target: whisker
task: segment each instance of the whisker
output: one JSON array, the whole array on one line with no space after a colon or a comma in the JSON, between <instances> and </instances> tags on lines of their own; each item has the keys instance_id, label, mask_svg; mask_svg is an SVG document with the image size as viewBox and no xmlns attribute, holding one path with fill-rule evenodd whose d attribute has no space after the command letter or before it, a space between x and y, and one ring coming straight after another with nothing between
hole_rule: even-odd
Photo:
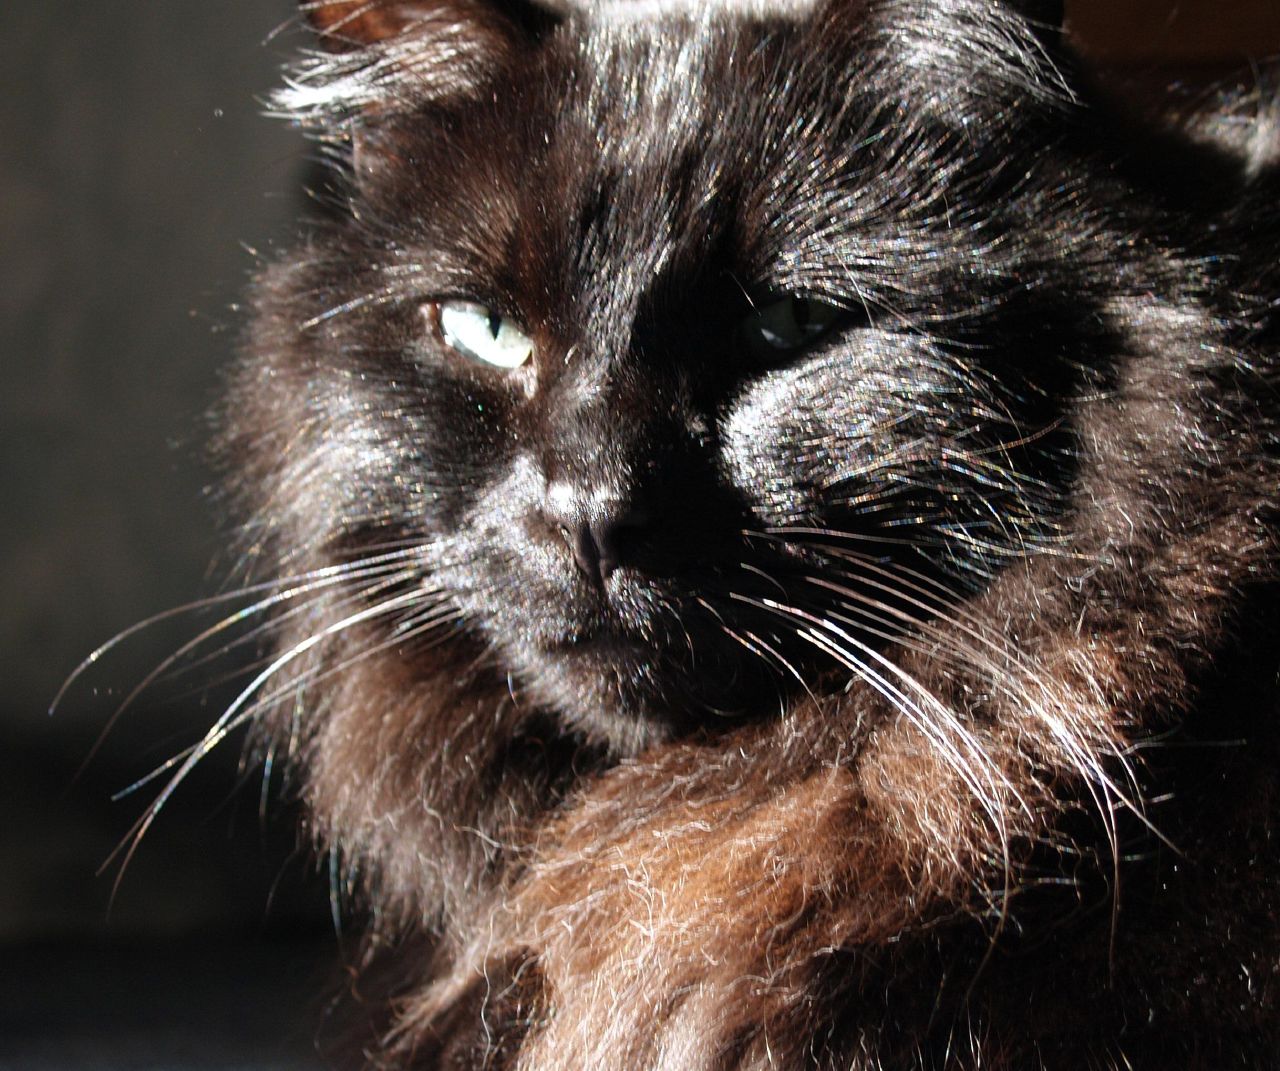
<instances>
[{"instance_id":1,"label":"whisker","mask_svg":"<svg viewBox=\"0 0 1280 1071\"><path fill-rule=\"evenodd\" d=\"M108 866L124 852L113 888L113 897L126 870L141 841L165 804L193 767L231 731L230 725L249 701L274 674L322 642L358 624L392 612L422 597L422 592L414 591L390 598L346 617L299 642L279 656L250 682L220 716L182 762L169 781L126 836L119 847L104 862L103 867Z\"/></svg>"},{"instance_id":2,"label":"whisker","mask_svg":"<svg viewBox=\"0 0 1280 1071\"><path fill-rule=\"evenodd\" d=\"M148 773L112 796L112 801L118 801L151 783L163 774L176 766L201 745L197 742L171 756ZM383 591L391 589L416 576L415 572L401 571L373 585L354 592L337 603L330 606L332 610L364 602ZM269 657L238 669L225 680L236 679L257 668L271 663L273 659ZM296 608L297 612L304 612L312 607L313 602ZM263 627L281 623L287 615ZM212 683L221 683L221 681L205 682L205 689ZM228 733L234 730L235 725L226 727ZM259 706L265 705L266 700L260 700ZM296 682L290 682L290 690ZM280 698L278 693L271 698Z\"/></svg>"},{"instance_id":3,"label":"whisker","mask_svg":"<svg viewBox=\"0 0 1280 1071\"><path fill-rule=\"evenodd\" d=\"M770 600L737 596L750 604L808 624L810 629L797 629L797 634L824 650L865 680L938 747L948 763L967 785L1005 843L1007 839L1006 825L997 795L1003 791L1010 794L1031 818L1030 805L996 766L978 742L948 708L914 678L877 651L844 630L804 610ZM947 738L925 713L919 702L926 704L970 754L971 762L966 762L953 740ZM988 786L985 791L975 772L975 766L981 770ZM889 677L897 678L904 687L895 686ZM876 670L865 658L882 668ZM918 699L912 699L907 692L913 692Z\"/></svg>"},{"instance_id":4,"label":"whisker","mask_svg":"<svg viewBox=\"0 0 1280 1071\"><path fill-rule=\"evenodd\" d=\"M201 632L160 662L136 684L109 717L77 771L74 779L80 778L101 749L112 730L137 699L172 667L212 638L276 606L314 592L374 576L389 574L406 580L416 574L402 570L397 574L399 562L390 562L376 566L371 566L293 586L237 611ZM268 631L294 615L305 612L313 602L309 601L250 630L236 639L186 666L186 672L197 668Z\"/></svg>"},{"instance_id":5,"label":"whisker","mask_svg":"<svg viewBox=\"0 0 1280 1071\"><path fill-rule=\"evenodd\" d=\"M738 630L728 625L721 614L703 597L695 596L696 602L714 617L721 628L728 636L771 666L794 678L815 703L817 700L808 683L794 665L770 644L750 630L746 629Z\"/></svg>"},{"instance_id":6,"label":"whisker","mask_svg":"<svg viewBox=\"0 0 1280 1071\"><path fill-rule=\"evenodd\" d=\"M447 613L441 613L436 617L423 620L408 632L393 636L334 664L302 675L290 681L283 687L259 697L255 709L267 708L280 699L338 675L352 666L376 654L404 644L443 625L459 620L464 616L462 611L451 607ZM226 726L226 734L234 731L238 724L232 722ZM247 711L238 716L244 718L252 715L255 711Z\"/></svg>"},{"instance_id":7,"label":"whisker","mask_svg":"<svg viewBox=\"0 0 1280 1071\"><path fill-rule=\"evenodd\" d=\"M54 715L66 694L84 673L108 653L142 631L180 616L277 589L284 585L299 584L340 573L350 567L350 562L318 569L294 576L279 578L196 600L162 611L132 625L118 633L94 650L75 667L56 693L47 714ZM364 566L409 556L415 553L413 547L364 561Z\"/></svg>"},{"instance_id":8,"label":"whisker","mask_svg":"<svg viewBox=\"0 0 1280 1071\"><path fill-rule=\"evenodd\" d=\"M451 621L461 619L461 611L455 611L433 620L426 621L406 634L392 638L356 654L332 666L306 674L288 682L284 687L260 696L254 707L243 711L221 728L218 739L209 746L209 751L262 709L291 694L338 675L355 664L385 650L400 645ZM114 801L118 801L157 779L163 774L188 758L206 743L204 739L184 749L129 786L110 797Z\"/></svg>"},{"instance_id":9,"label":"whisker","mask_svg":"<svg viewBox=\"0 0 1280 1071\"><path fill-rule=\"evenodd\" d=\"M955 602L955 595L935 580L894 563L890 568L870 556L841 549L818 547L825 555L833 553L858 565L859 572L845 572L847 577L916 606L976 644L976 648L925 620L917 623L924 636L950 649L947 656L958 664L982 668L991 686L1028 711L1044 727L1067 763L1079 773L1099 815L1103 818L1114 857L1119 858L1119 835L1115 825L1115 813L1120 807L1129 811L1160 840L1168 842L1145 813L1140 784L1130 759L1114 739L1103 741L1106 758L1119 763L1123 778L1133 793L1121 788L1086 742L1090 734L1079 729L1080 717L1067 717L1063 702L1054 689L1044 681L1043 669L1020 651L1009 646L1000 635ZM808 583L827 587L845 598L866 601L860 593L819 577L807 577ZM921 595L920 600L902 595L902 585ZM863 571L876 574L886 582L870 580ZM929 654L914 642L910 648ZM914 578L904 584L901 573ZM835 534L817 530L821 536ZM944 594L936 596L928 587Z\"/></svg>"}]
</instances>

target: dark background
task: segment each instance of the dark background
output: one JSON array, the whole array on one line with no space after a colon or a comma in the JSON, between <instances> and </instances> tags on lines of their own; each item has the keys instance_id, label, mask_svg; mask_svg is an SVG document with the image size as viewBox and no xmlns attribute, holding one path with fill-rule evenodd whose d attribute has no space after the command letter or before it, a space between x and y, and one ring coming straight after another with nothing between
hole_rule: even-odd
<instances>
[{"instance_id":1,"label":"dark background","mask_svg":"<svg viewBox=\"0 0 1280 1071\"><path fill-rule=\"evenodd\" d=\"M292 0L185 2L9 0L0 43L0 552L0 1068L307 1067L332 967L340 960L322 869L297 845L293 815L256 769L239 770L237 741L216 752L165 809L111 897L115 868L94 876L152 797L146 788L115 803L111 797L198 736L217 715L226 691L200 696L201 672L151 693L123 716L82 776L77 771L119 700L157 662L212 619L182 614L139 633L88 669L51 718L46 709L62 681L97 644L154 614L220 590L222 522L202 491L211 478L202 461L206 412L242 321L234 306L259 252L288 237L304 206L309 150L294 131L259 114L280 62L303 38L293 31L274 36L292 15ZM1273 0L1081 0L1067 6L1077 32L1109 65L1159 79L1169 65L1188 78L1280 49L1280 4Z\"/></svg>"},{"instance_id":2,"label":"dark background","mask_svg":"<svg viewBox=\"0 0 1280 1071\"><path fill-rule=\"evenodd\" d=\"M113 1L9 0L0 37L0 570L0 1068L308 1067L336 946L324 887L308 857L295 854L294 821L275 800L260 821L258 784L237 794L239 741L231 741L165 809L110 900L115 868L94 876L153 795L147 788L117 803L110 797L198 736L216 715L219 697L181 696L203 683L199 673L155 693L124 716L78 782L73 777L120 698L155 662L192 636L196 620L187 614L145 631L94 666L51 717L46 711L61 681L97 644L146 617L218 590L218 519L205 500L204 417L241 322L233 307L260 250L292 234L310 149L287 125L262 118L262 100L301 35L272 36L293 14L292 0Z\"/></svg>"}]
</instances>

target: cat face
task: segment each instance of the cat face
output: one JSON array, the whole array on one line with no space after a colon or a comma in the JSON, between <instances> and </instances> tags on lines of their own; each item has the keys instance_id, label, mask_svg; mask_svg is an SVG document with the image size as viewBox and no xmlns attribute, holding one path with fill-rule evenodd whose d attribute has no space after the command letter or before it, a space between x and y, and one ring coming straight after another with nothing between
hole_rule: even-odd
<instances>
[{"instance_id":1,"label":"cat face","mask_svg":"<svg viewBox=\"0 0 1280 1071\"><path fill-rule=\"evenodd\" d=\"M943 586L958 591L1052 542L1072 443L1060 406L1106 350L1087 283L1088 243L1066 243L1062 188L1073 180L1048 153L1039 171L1005 173L999 144L972 134L998 110L1008 139L1061 105L1027 91L1030 49L995 49L1000 34L1032 35L1020 16L954 3L958 35L916 34L906 6L842 3L799 22L780 15L638 21L599 10L566 18L470 4L385 5L372 24L339 22L359 45L319 61L293 89L292 109L350 138L349 202L262 285L252 373L237 392L232 434L275 444L256 473L262 515L296 557L321 564L402 541L414 549L410 589L448 605L487 671L507 678L514 693L622 751L692 728L779 712L795 690L821 688L825 672L926 616ZM835 652L809 628L815 614L843 621L848 647ZM968 83L937 90L948 63L969 69Z\"/></svg>"}]
</instances>

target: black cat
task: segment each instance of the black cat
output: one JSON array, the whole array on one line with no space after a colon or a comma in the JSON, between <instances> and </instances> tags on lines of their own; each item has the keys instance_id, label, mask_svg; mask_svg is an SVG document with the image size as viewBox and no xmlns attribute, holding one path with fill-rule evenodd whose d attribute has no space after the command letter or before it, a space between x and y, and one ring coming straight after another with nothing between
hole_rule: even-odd
<instances>
[{"instance_id":1,"label":"black cat","mask_svg":"<svg viewBox=\"0 0 1280 1071\"><path fill-rule=\"evenodd\" d=\"M287 744L318 843L341 854L370 911L371 958L397 961L373 1062L423 1068L1175 1068L1280 1067L1276 553L1280 401L1280 107L1260 91L1226 96L1176 129L1146 129L1106 104L1063 42L1056 4L985 0L837 0L789 4L317 0L301 5L324 47L303 59L277 103L334 149L345 203L259 279L249 341L230 388L221 451L249 514L248 551L279 583L276 657L210 737L252 712L273 747Z\"/></svg>"}]
</instances>

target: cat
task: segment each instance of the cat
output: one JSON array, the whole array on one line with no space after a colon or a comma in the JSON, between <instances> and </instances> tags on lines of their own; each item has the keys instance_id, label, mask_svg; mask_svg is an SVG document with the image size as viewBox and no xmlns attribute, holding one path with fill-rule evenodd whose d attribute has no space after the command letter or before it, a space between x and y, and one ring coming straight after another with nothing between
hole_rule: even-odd
<instances>
[{"instance_id":1,"label":"cat","mask_svg":"<svg viewBox=\"0 0 1280 1071\"><path fill-rule=\"evenodd\" d=\"M243 517L247 559L270 583L275 656L210 733L253 719L262 748L287 754L315 844L336 856L368 918L370 977L390 978L364 1059L374 1067L559 1069L1272 1068L1280 1051L1276 561L1280 458L1280 106L1260 88L1227 94L1178 124L1142 123L1108 100L1063 39L1061 5L1035 0L830 0L744 3L311 0L300 7L316 36L274 106L316 135L336 167L331 212L257 278L243 356L230 376L217 449Z\"/></svg>"}]
</instances>

